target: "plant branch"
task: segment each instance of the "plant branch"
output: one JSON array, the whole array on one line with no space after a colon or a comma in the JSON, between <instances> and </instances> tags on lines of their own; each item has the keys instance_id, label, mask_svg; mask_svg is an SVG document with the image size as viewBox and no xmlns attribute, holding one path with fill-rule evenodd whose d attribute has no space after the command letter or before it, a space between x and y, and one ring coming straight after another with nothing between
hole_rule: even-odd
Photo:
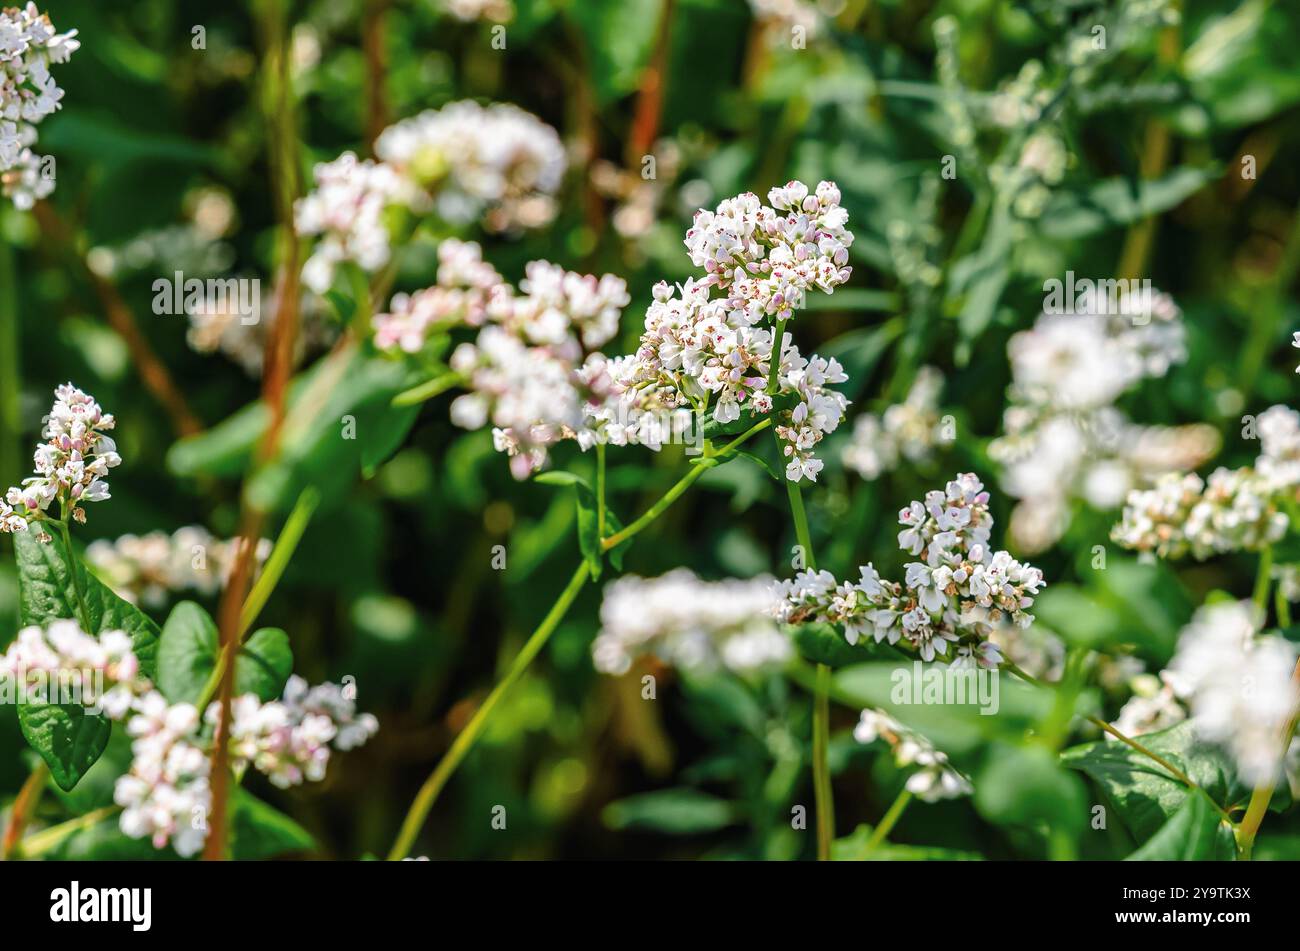
<instances>
[{"instance_id":1,"label":"plant branch","mask_svg":"<svg viewBox=\"0 0 1300 951\"><path fill-rule=\"evenodd\" d=\"M549 611L511 663L505 675L493 689L420 789L403 823L388 858L393 861L407 857L429 813L447 782L483 733L494 710L545 645L590 576L589 568L585 559Z\"/></svg>"}]
</instances>

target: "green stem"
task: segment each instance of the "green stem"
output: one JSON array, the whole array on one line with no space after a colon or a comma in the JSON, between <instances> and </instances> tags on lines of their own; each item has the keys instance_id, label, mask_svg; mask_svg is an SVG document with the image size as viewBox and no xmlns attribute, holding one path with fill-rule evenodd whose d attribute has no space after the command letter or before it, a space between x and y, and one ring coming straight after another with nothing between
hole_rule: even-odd
<instances>
[{"instance_id":1,"label":"green stem","mask_svg":"<svg viewBox=\"0 0 1300 951\"><path fill-rule=\"evenodd\" d=\"M817 664L814 691L813 730L813 771L815 804L817 817L817 853L819 861L830 860L831 844L834 837L834 805L829 763L829 696L831 672L828 665ZM808 568L815 571L816 564L808 522L799 484L786 479L786 488L797 539L803 551Z\"/></svg>"},{"instance_id":2,"label":"green stem","mask_svg":"<svg viewBox=\"0 0 1300 951\"><path fill-rule=\"evenodd\" d=\"M1282 585L1280 583L1275 589L1275 609L1279 627L1284 629L1292 626L1292 620L1290 604L1284 594Z\"/></svg>"},{"instance_id":3,"label":"green stem","mask_svg":"<svg viewBox=\"0 0 1300 951\"><path fill-rule=\"evenodd\" d=\"M1267 600L1271 578L1271 574L1273 559L1273 551L1271 546L1265 546L1260 553L1253 593L1253 600L1256 607L1263 613L1267 611Z\"/></svg>"},{"instance_id":4,"label":"green stem","mask_svg":"<svg viewBox=\"0 0 1300 951\"><path fill-rule=\"evenodd\" d=\"M76 832L93 826L120 811L121 807L114 805L110 805L93 810L79 817L32 834L22 841L18 847L16 857L23 858L36 858L58 845L68 837Z\"/></svg>"},{"instance_id":5,"label":"green stem","mask_svg":"<svg viewBox=\"0 0 1300 951\"><path fill-rule=\"evenodd\" d=\"M77 601L82 629L88 634L94 635L98 632L91 627L77 562L73 553L70 533L68 529L67 519L71 509L70 505L65 505L59 520L53 522L58 526L62 539L67 563Z\"/></svg>"},{"instance_id":6,"label":"green stem","mask_svg":"<svg viewBox=\"0 0 1300 951\"><path fill-rule=\"evenodd\" d=\"M411 388L395 396L390 403L395 407L403 407L415 405L430 400L461 383L463 379L462 375L454 371L449 371L426 382Z\"/></svg>"},{"instance_id":7,"label":"green stem","mask_svg":"<svg viewBox=\"0 0 1300 951\"><path fill-rule=\"evenodd\" d=\"M780 387L779 372L783 356L783 341L787 319L778 320L775 328L771 353L769 360L769 375L765 391L770 395L775 396L778 392Z\"/></svg>"},{"instance_id":8,"label":"green stem","mask_svg":"<svg viewBox=\"0 0 1300 951\"><path fill-rule=\"evenodd\" d=\"M757 423L707 460L708 464L700 463L696 464L654 504L645 513L623 529L602 541L602 548L607 551L639 533L654 521L696 481L709 469L731 457L744 442L771 425L772 421L769 416Z\"/></svg>"},{"instance_id":9,"label":"green stem","mask_svg":"<svg viewBox=\"0 0 1300 951\"><path fill-rule=\"evenodd\" d=\"M585 560L577 569L553 606L512 662L505 675L488 696L420 789L404 821L388 859L394 861L407 857L417 836L442 789L485 730L492 713L544 646L589 577L589 568Z\"/></svg>"},{"instance_id":10,"label":"green stem","mask_svg":"<svg viewBox=\"0 0 1300 951\"><path fill-rule=\"evenodd\" d=\"M606 522L606 448L604 442L597 442L596 446L597 468L597 484L596 488L598 537L603 539Z\"/></svg>"},{"instance_id":11,"label":"green stem","mask_svg":"<svg viewBox=\"0 0 1300 951\"><path fill-rule=\"evenodd\" d=\"M908 790L904 788L891 805L872 834L866 846L865 852L869 854L884 842L913 798L913 794Z\"/></svg>"},{"instance_id":12,"label":"green stem","mask_svg":"<svg viewBox=\"0 0 1300 951\"><path fill-rule=\"evenodd\" d=\"M291 512L257 581L246 598L241 610L238 636L231 648L236 649L270 597L282 576L303 535L320 500L320 491L308 486L300 495ZM233 651L220 651L217 661L195 705L201 712L216 694Z\"/></svg>"}]
</instances>

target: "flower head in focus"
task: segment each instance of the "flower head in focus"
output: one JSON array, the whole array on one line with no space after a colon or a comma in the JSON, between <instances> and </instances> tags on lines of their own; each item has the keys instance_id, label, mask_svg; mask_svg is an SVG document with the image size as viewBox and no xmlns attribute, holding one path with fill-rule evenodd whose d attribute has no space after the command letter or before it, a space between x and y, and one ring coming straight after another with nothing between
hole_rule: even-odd
<instances>
[{"instance_id":1,"label":"flower head in focus","mask_svg":"<svg viewBox=\"0 0 1300 951\"><path fill-rule=\"evenodd\" d=\"M51 502L60 504L60 517L85 522L85 503L109 499L109 486L105 479L109 470L121 463L114 441L106 434L116 426L114 416L105 413L92 397L69 383L56 388L55 400L42 433L45 442L38 446L34 455L35 476L25 479L20 487L10 487L0 505L0 532L12 533L26 531L31 523L46 519Z\"/></svg>"},{"instance_id":2,"label":"flower head in focus","mask_svg":"<svg viewBox=\"0 0 1300 951\"><path fill-rule=\"evenodd\" d=\"M952 665L997 668L1002 662L1001 651L990 635L1008 622L1026 628L1034 619L1028 611L1044 583L1041 571L989 546L993 522L983 484L972 474L963 474L900 511L899 548L921 560L906 564L903 584L883 579L871 564L861 567L859 581L840 583L829 571L806 571L778 584L776 616L785 623L821 622L841 625L847 642L854 645L863 635L912 649L926 662L942 657Z\"/></svg>"},{"instance_id":3,"label":"flower head in focus","mask_svg":"<svg viewBox=\"0 0 1300 951\"><path fill-rule=\"evenodd\" d=\"M63 35L56 32L47 14L42 14L33 2L28 2L25 6L0 8L0 193L11 198L20 209L30 208L35 201L51 193L54 186L53 178L46 175L42 159L31 150L37 138L36 126L59 108L64 94L51 75L50 66L65 63L80 46L75 29Z\"/></svg>"}]
</instances>

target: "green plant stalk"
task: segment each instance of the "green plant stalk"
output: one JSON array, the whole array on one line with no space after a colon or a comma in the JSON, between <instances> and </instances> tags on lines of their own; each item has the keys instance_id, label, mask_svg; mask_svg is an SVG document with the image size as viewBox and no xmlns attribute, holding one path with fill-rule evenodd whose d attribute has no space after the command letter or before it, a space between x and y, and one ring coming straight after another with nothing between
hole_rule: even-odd
<instances>
[{"instance_id":1,"label":"green plant stalk","mask_svg":"<svg viewBox=\"0 0 1300 951\"><path fill-rule=\"evenodd\" d=\"M8 823L0 847L0 860L8 860L20 853L22 830L34 812L47 785L50 777L50 771L42 759L37 764L21 788L12 806Z\"/></svg>"},{"instance_id":2,"label":"green plant stalk","mask_svg":"<svg viewBox=\"0 0 1300 951\"><path fill-rule=\"evenodd\" d=\"M1261 613L1266 612L1273 560L1273 551L1271 546L1265 546L1260 552L1255 582L1253 592L1253 602Z\"/></svg>"},{"instance_id":3,"label":"green plant stalk","mask_svg":"<svg viewBox=\"0 0 1300 951\"><path fill-rule=\"evenodd\" d=\"M1275 589L1275 609L1279 627L1284 628L1288 628L1293 624L1292 619L1290 603L1285 596L1281 583Z\"/></svg>"},{"instance_id":4,"label":"green plant stalk","mask_svg":"<svg viewBox=\"0 0 1300 951\"><path fill-rule=\"evenodd\" d=\"M0 233L0 486L16 485L23 471L21 441L20 406L21 379L20 370L20 334L18 302L16 257L15 250L4 235Z\"/></svg>"},{"instance_id":5,"label":"green plant stalk","mask_svg":"<svg viewBox=\"0 0 1300 951\"><path fill-rule=\"evenodd\" d=\"M817 834L817 855L819 861L829 861L834 833L834 806L829 765L829 696L831 672L828 665L817 664L814 688L813 734L812 757ZM800 487L797 483L786 480L786 487L797 538L809 569L816 571L816 565L809 528Z\"/></svg>"},{"instance_id":6,"label":"green plant stalk","mask_svg":"<svg viewBox=\"0 0 1300 951\"><path fill-rule=\"evenodd\" d=\"M216 694L232 653L237 649L276 587L300 541L320 500L319 490L308 486L300 495L278 538L258 580L250 591L241 609L238 637L229 650L220 652L213 670L195 705L198 710L203 711Z\"/></svg>"},{"instance_id":7,"label":"green plant stalk","mask_svg":"<svg viewBox=\"0 0 1300 951\"><path fill-rule=\"evenodd\" d=\"M450 371L400 393L392 399L391 405L395 407L405 407L419 404L434 398L461 383L463 379L462 375L453 371Z\"/></svg>"},{"instance_id":8,"label":"green plant stalk","mask_svg":"<svg viewBox=\"0 0 1300 951\"><path fill-rule=\"evenodd\" d=\"M696 481L709 469L733 456L743 443L771 425L772 421L770 416L757 423L708 459L708 464L697 464L641 516L626 527L613 535L603 539L602 548L607 551L638 534L659 517Z\"/></svg>"},{"instance_id":9,"label":"green plant stalk","mask_svg":"<svg viewBox=\"0 0 1300 951\"><path fill-rule=\"evenodd\" d=\"M913 794L905 787L896 798L882 818L880 823L873 832L867 844L865 851L868 855L884 842L913 798Z\"/></svg>"},{"instance_id":10,"label":"green plant stalk","mask_svg":"<svg viewBox=\"0 0 1300 951\"><path fill-rule=\"evenodd\" d=\"M1240 857L1245 860L1250 860L1257 833L1270 804L1276 783L1270 782L1254 789L1245 814L1237 831L1237 839ZM1297 722L1300 717L1300 708L1294 709L1281 734L1281 756L1285 757L1296 731ZM1294 669L1292 680L1293 686L1300 687L1300 661Z\"/></svg>"},{"instance_id":11,"label":"green plant stalk","mask_svg":"<svg viewBox=\"0 0 1300 951\"><path fill-rule=\"evenodd\" d=\"M96 809L72 820L44 829L25 838L16 849L15 857L27 859L36 858L55 847L71 835L84 829L89 828L120 811L121 806L111 805Z\"/></svg>"},{"instance_id":12,"label":"green plant stalk","mask_svg":"<svg viewBox=\"0 0 1300 951\"><path fill-rule=\"evenodd\" d=\"M407 856L430 811L447 782L484 731L493 712L545 645L590 576L589 565L584 561L575 571L566 587L510 665L505 675L494 688L463 730L459 733L449 749L419 791L403 823L388 858L394 862Z\"/></svg>"},{"instance_id":13,"label":"green plant stalk","mask_svg":"<svg viewBox=\"0 0 1300 951\"><path fill-rule=\"evenodd\" d=\"M606 523L606 447L604 442L597 442L596 447L597 469L597 483L596 487L598 536L603 541Z\"/></svg>"},{"instance_id":14,"label":"green plant stalk","mask_svg":"<svg viewBox=\"0 0 1300 951\"><path fill-rule=\"evenodd\" d=\"M486 728L489 718L500 701L541 650L589 577L589 567L584 560L541 623L512 662L504 677L495 687L420 789L403 823L389 856L389 860L399 860L407 855L426 818L444 787ZM709 465L696 465L642 516L620 532L602 540L602 550L607 551L642 531L660 515L708 469L732 456L745 441L771 425L771 418L758 422L709 459ZM603 452L599 464L598 483L602 488L599 496L603 499Z\"/></svg>"},{"instance_id":15,"label":"green plant stalk","mask_svg":"<svg viewBox=\"0 0 1300 951\"><path fill-rule=\"evenodd\" d=\"M71 577L78 606L79 616L84 632L93 636L99 632L92 630L77 563L72 547L71 538L67 523L67 519L71 510L70 505L64 504L60 519L54 522L58 527L63 541L66 560Z\"/></svg>"}]
</instances>

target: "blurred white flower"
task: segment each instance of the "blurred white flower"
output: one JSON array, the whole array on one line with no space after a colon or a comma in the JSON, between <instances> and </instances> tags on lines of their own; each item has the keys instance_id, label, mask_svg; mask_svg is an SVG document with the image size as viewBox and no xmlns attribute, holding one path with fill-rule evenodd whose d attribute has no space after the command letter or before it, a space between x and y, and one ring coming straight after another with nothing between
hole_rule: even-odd
<instances>
[{"instance_id":1,"label":"blurred white flower","mask_svg":"<svg viewBox=\"0 0 1300 951\"><path fill-rule=\"evenodd\" d=\"M856 419L851 439L843 454L843 464L869 481L896 468L903 459L911 463L925 463L931 459L935 448L944 441L939 412L939 397L943 384L942 374L935 367L925 366L920 369L903 403L889 406L881 415L863 414Z\"/></svg>"},{"instance_id":2,"label":"blurred white flower","mask_svg":"<svg viewBox=\"0 0 1300 951\"><path fill-rule=\"evenodd\" d=\"M201 526L187 526L169 534L159 530L140 536L129 534L110 542L101 538L89 544L85 551L86 561L100 578L122 598L132 603L156 607L164 605L170 594L192 591L204 596L213 596L221 589L234 565L237 542L218 539ZM254 572L259 571L273 548L271 540L263 539L258 543L254 558Z\"/></svg>"},{"instance_id":3,"label":"blurred white flower","mask_svg":"<svg viewBox=\"0 0 1300 951\"><path fill-rule=\"evenodd\" d=\"M780 666L793 654L790 642L771 619L772 578L705 582L683 567L658 578L622 577L607 586L601 608L601 628L592 648L594 666L603 673L618 675L626 673L638 657L649 654L668 664L694 672L709 672L721 668L742 674Z\"/></svg>"},{"instance_id":4,"label":"blurred white flower","mask_svg":"<svg viewBox=\"0 0 1300 951\"><path fill-rule=\"evenodd\" d=\"M1201 607L1180 634L1176 653L1162 677L1187 705L1197 732L1207 740L1223 745L1234 756L1241 779L1254 787L1277 779L1282 759L1282 732L1300 701L1293 673L1296 661L1296 647L1278 636L1258 637L1260 614L1250 602L1226 602Z\"/></svg>"}]
</instances>

